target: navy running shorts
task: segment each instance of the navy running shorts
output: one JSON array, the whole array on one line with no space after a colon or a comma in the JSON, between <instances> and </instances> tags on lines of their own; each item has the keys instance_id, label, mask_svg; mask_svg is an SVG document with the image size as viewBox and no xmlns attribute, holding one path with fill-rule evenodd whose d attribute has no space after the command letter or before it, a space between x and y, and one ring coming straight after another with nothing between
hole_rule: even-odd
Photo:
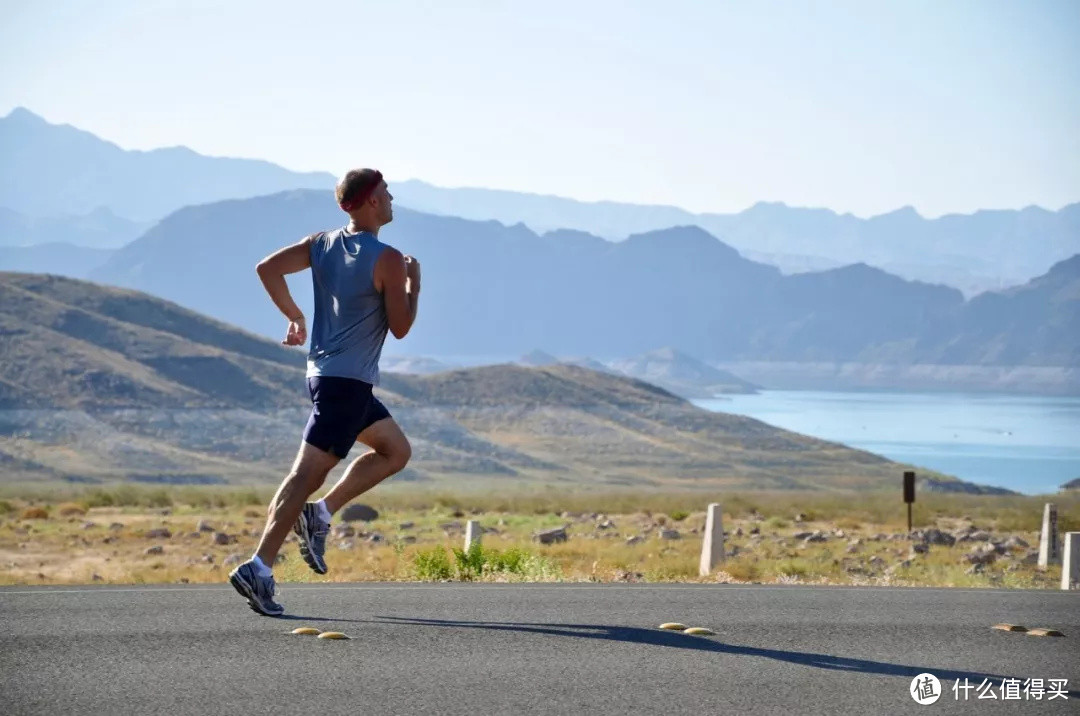
<instances>
[{"instance_id":1,"label":"navy running shorts","mask_svg":"<svg viewBox=\"0 0 1080 716\"><path fill-rule=\"evenodd\" d=\"M307 378L310 395L313 405L303 436L305 442L324 451L332 453L340 459L346 457L362 431L376 422L392 415L372 393L372 384L352 378L325 376Z\"/></svg>"}]
</instances>

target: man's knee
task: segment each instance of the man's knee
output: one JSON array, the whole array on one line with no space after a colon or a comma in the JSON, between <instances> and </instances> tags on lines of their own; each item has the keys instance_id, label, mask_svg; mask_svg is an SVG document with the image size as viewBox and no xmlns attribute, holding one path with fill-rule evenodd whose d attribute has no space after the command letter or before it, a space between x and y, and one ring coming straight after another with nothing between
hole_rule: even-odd
<instances>
[{"instance_id":1,"label":"man's knee","mask_svg":"<svg viewBox=\"0 0 1080 716\"><path fill-rule=\"evenodd\" d=\"M387 450L384 456L388 462L392 474L399 472L407 465L412 455L412 448L407 438L402 437L388 446Z\"/></svg>"}]
</instances>

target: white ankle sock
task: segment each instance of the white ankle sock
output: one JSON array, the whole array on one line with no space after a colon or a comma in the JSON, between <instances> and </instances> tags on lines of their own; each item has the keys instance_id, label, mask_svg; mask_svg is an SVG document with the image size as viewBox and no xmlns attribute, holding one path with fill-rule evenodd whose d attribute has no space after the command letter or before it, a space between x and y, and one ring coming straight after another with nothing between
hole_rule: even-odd
<instances>
[{"instance_id":1,"label":"white ankle sock","mask_svg":"<svg viewBox=\"0 0 1080 716\"><path fill-rule=\"evenodd\" d=\"M315 503L318 507L321 519L326 522L330 522L332 515L328 509L325 503L325 499L321 499Z\"/></svg>"},{"instance_id":2,"label":"white ankle sock","mask_svg":"<svg viewBox=\"0 0 1080 716\"><path fill-rule=\"evenodd\" d=\"M266 565L257 554L253 556L251 561L255 564L261 576L269 576L273 574L271 568Z\"/></svg>"}]
</instances>

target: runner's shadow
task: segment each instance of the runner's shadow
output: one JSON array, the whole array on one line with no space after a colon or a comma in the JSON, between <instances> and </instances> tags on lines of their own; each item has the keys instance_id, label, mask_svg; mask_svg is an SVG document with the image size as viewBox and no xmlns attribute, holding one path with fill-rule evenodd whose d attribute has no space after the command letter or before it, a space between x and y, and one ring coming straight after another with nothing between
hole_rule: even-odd
<instances>
[{"instance_id":1,"label":"runner's shadow","mask_svg":"<svg viewBox=\"0 0 1080 716\"><path fill-rule=\"evenodd\" d=\"M743 656L755 656L824 669L886 675L912 678L924 672L931 673L944 682L966 679L978 686L985 678L999 688L1004 678L1019 679L1022 683L1025 677L999 675L972 671L945 670L927 666L914 666L824 654L734 645L711 639L665 630L610 625L489 622L384 616L375 616L386 623L509 631L606 640ZM1067 691L1070 698L1080 697L1080 691Z\"/></svg>"}]
</instances>

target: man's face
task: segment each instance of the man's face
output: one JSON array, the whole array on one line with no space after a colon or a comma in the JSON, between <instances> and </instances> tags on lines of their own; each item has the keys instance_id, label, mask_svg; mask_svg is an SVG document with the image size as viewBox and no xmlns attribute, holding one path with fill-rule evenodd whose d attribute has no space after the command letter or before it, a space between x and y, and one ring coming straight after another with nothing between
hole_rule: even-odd
<instances>
[{"instance_id":1,"label":"man's face","mask_svg":"<svg viewBox=\"0 0 1080 716\"><path fill-rule=\"evenodd\" d=\"M381 224L386 224L391 222L393 218L392 203L393 197L389 192L387 183L383 180L375 193L378 198Z\"/></svg>"}]
</instances>

